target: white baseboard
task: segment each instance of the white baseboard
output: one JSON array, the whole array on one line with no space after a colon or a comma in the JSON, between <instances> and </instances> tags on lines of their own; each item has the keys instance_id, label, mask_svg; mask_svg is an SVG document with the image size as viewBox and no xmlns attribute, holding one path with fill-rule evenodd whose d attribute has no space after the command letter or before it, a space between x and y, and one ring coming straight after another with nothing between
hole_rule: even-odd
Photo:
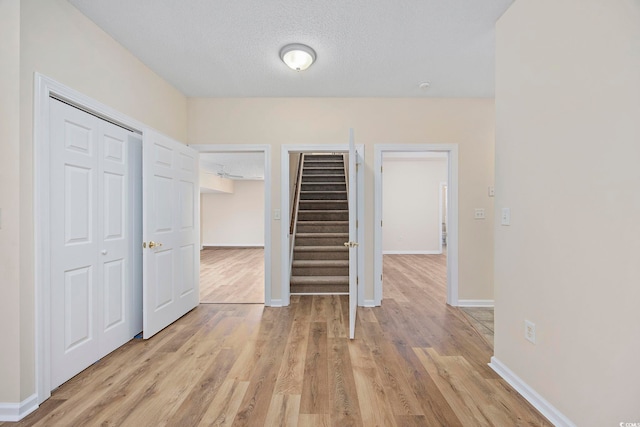
<instances>
[{"instance_id":1,"label":"white baseboard","mask_svg":"<svg viewBox=\"0 0 640 427\"><path fill-rule=\"evenodd\" d=\"M375 304L375 300L371 299L365 299L363 303L363 307L372 308L378 306Z\"/></svg>"},{"instance_id":2,"label":"white baseboard","mask_svg":"<svg viewBox=\"0 0 640 427\"><path fill-rule=\"evenodd\" d=\"M491 361L488 365L499 375L517 391L556 427L576 427L576 425L540 395L505 365L495 357L491 357Z\"/></svg>"},{"instance_id":3,"label":"white baseboard","mask_svg":"<svg viewBox=\"0 0 640 427\"><path fill-rule=\"evenodd\" d=\"M202 246L204 248L213 248L217 247L224 248L264 248L264 244L219 244L207 243L203 243Z\"/></svg>"},{"instance_id":4,"label":"white baseboard","mask_svg":"<svg viewBox=\"0 0 640 427\"><path fill-rule=\"evenodd\" d=\"M0 402L0 422L16 422L22 419L38 408L37 395L34 394L19 403L4 403Z\"/></svg>"},{"instance_id":5,"label":"white baseboard","mask_svg":"<svg viewBox=\"0 0 640 427\"><path fill-rule=\"evenodd\" d=\"M487 300L465 299L458 299L458 303L457 306L460 307L494 307L494 300Z\"/></svg>"},{"instance_id":6,"label":"white baseboard","mask_svg":"<svg viewBox=\"0 0 640 427\"><path fill-rule=\"evenodd\" d=\"M270 304L268 304L268 306L271 307L284 307L282 299L271 299Z\"/></svg>"},{"instance_id":7,"label":"white baseboard","mask_svg":"<svg viewBox=\"0 0 640 427\"><path fill-rule=\"evenodd\" d=\"M390 255L438 255L442 254L442 252L437 250L407 250L409 251L401 250L402 251L394 250L383 250L383 255L387 254Z\"/></svg>"}]
</instances>

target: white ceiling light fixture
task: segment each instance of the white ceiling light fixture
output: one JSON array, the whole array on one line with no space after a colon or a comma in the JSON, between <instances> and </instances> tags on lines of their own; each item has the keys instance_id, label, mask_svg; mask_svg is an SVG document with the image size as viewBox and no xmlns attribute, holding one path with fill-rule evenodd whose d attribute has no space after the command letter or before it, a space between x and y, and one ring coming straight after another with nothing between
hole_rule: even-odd
<instances>
[{"instance_id":1,"label":"white ceiling light fixture","mask_svg":"<svg viewBox=\"0 0 640 427\"><path fill-rule=\"evenodd\" d=\"M288 44L281 49L280 54L281 59L287 66L296 71L303 71L310 67L316 61L316 53L311 47L301 44Z\"/></svg>"}]
</instances>

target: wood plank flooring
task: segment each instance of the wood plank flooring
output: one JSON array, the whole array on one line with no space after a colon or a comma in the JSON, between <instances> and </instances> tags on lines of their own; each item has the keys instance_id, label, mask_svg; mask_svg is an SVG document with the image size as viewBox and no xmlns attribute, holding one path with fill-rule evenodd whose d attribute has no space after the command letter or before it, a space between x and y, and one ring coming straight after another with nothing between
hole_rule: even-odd
<instances>
[{"instance_id":1,"label":"wood plank flooring","mask_svg":"<svg viewBox=\"0 0 640 427\"><path fill-rule=\"evenodd\" d=\"M95 364L57 389L41 408L17 424L6 423L1 425L36 426L364 426L402 427L406 426L550 426L546 420L487 366L492 352L489 346L467 321L461 311L445 305L445 289L438 274L442 269L441 261L420 256L385 255L385 297L382 307L358 309L356 340L347 339L348 301L345 296L292 296L290 307L272 308L248 304L202 304L151 339L132 341Z\"/></svg>"},{"instance_id":2,"label":"wood plank flooring","mask_svg":"<svg viewBox=\"0 0 640 427\"><path fill-rule=\"evenodd\" d=\"M465 307L461 309L470 323L483 337L492 348L494 347L494 309L491 307Z\"/></svg>"},{"instance_id":3,"label":"wood plank flooring","mask_svg":"<svg viewBox=\"0 0 640 427\"><path fill-rule=\"evenodd\" d=\"M264 303L264 248L205 248L201 253L200 282L200 303Z\"/></svg>"}]
</instances>

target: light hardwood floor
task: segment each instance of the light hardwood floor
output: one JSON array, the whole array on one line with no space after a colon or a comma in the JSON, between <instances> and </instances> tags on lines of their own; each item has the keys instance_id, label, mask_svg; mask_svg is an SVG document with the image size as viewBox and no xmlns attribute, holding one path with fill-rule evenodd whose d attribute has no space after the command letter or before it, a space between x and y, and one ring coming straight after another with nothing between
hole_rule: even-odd
<instances>
[{"instance_id":1,"label":"light hardwood floor","mask_svg":"<svg viewBox=\"0 0 640 427\"><path fill-rule=\"evenodd\" d=\"M61 386L42 407L17 425L22 426L92 426L96 425L147 426L385 426L549 426L548 422L486 365L492 353L489 346L469 324L460 310L445 305L445 289L441 282L442 262L426 262L418 256L385 256L385 297L382 307L358 309L356 340L347 339L348 299L343 296L293 296L289 308L271 308L260 305L218 304L201 305L151 339L132 341Z\"/></svg>"},{"instance_id":2,"label":"light hardwood floor","mask_svg":"<svg viewBox=\"0 0 640 427\"><path fill-rule=\"evenodd\" d=\"M264 248L205 248L201 253L200 282L200 303L264 303Z\"/></svg>"}]
</instances>

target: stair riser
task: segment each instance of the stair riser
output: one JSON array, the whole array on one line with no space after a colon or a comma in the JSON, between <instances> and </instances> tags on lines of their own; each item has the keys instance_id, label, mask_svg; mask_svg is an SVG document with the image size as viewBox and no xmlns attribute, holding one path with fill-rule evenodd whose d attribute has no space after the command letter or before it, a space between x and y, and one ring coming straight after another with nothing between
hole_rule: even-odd
<instances>
[{"instance_id":1,"label":"stair riser","mask_svg":"<svg viewBox=\"0 0 640 427\"><path fill-rule=\"evenodd\" d=\"M334 212L319 212L299 210L298 215L298 219L304 221L304 220L313 221L348 221L349 218L348 211Z\"/></svg>"},{"instance_id":2,"label":"stair riser","mask_svg":"<svg viewBox=\"0 0 640 427\"><path fill-rule=\"evenodd\" d=\"M320 182L321 183L343 183L344 186L346 183L344 175L317 175L311 174L309 175L304 175L302 178L302 184L303 186L308 183ZM342 186L344 187L340 189L344 191L346 187Z\"/></svg>"},{"instance_id":3,"label":"stair riser","mask_svg":"<svg viewBox=\"0 0 640 427\"><path fill-rule=\"evenodd\" d=\"M305 161L343 161L343 155L339 154L321 155L310 155L306 154L304 158Z\"/></svg>"},{"instance_id":4,"label":"stair riser","mask_svg":"<svg viewBox=\"0 0 640 427\"><path fill-rule=\"evenodd\" d=\"M347 193L343 191L344 192L329 192L329 190L326 192L319 192L305 193L304 191L300 193L300 200L347 200ZM336 191L341 191L340 189Z\"/></svg>"},{"instance_id":5,"label":"stair riser","mask_svg":"<svg viewBox=\"0 0 640 427\"><path fill-rule=\"evenodd\" d=\"M295 242L296 246L339 246L343 244L348 241L348 237L301 237L297 236Z\"/></svg>"},{"instance_id":6,"label":"stair riser","mask_svg":"<svg viewBox=\"0 0 640 427\"><path fill-rule=\"evenodd\" d=\"M337 201L339 202L331 201L316 201L300 200L299 207L300 211L309 210L348 210L348 205L346 201Z\"/></svg>"},{"instance_id":7,"label":"stair riser","mask_svg":"<svg viewBox=\"0 0 640 427\"><path fill-rule=\"evenodd\" d=\"M349 258L348 251L330 252L312 252L294 251L294 260L348 260Z\"/></svg>"},{"instance_id":8,"label":"stair riser","mask_svg":"<svg viewBox=\"0 0 640 427\"><path fill-rule=\"evenodd\" d=\"M297 226L297 232L302 233L348 233L349 229L348 225L333 225L329 224L325 225L304 225L299 222Z\"/></svg>"},{"instance_id":9,"label":"stair riser","mask_svg":"<svg viewBox=\"0 0 640 427\"><path fill-rule=\"evenodd\" d=\"M309 168L305 167L303 170L303 177L310 175L333 175L344 176L344 169L340 168Z\"/></svg>"},{"instance_id":10,"label":"stair riser","mask_svg":"<svg viewBox=\"0 0 640 427\"><path fill-rule=\"evenodd\" d=\"M342 182L342 183L337 182L327 183L315 183L312 181L308 182L303 182L301 186L301 191L346 191L346 183Z\"/></svg>"},{"instance_id":11,"label":"stair riser","mask_svg":"<svg viewBox=\"0 0 640 427\"><path fill-rule=\"evenodd\" d=\"M323 168L325 167L330 168L344 168L344 165L342 161L305 161L304 166L304 167Z\"/></svg>"},{"instance_id":12,"label":"stair riser","mask_svg":"<svg viewBox=\"0 0 640 427\"><path fill-rule=\"evenodd\" d=\"M349 272L349 267L293 267L292 271L292 275L297 276L348 276Z\"/></svg>"},{"instance_id":13,"label":"stair riser","mask_svg":"<svg viewBox=\"0 0 640 427\"><path fill-rule=\"evenodd\" d=\"M329 294L340 293L346 293L350 291L348 285L329 285L331 286L323 285L291 285L290 292L294 294L297 293L312 293L316 294L323 293Z\"/></svg>"}]
</instances>

